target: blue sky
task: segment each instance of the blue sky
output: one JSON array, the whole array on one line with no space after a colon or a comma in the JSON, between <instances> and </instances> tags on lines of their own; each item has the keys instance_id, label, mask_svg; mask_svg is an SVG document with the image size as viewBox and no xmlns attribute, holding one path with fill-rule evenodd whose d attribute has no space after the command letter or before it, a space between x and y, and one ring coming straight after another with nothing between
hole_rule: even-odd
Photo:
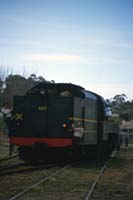
<instances>
[{"instance_id":1,"label":"blue sky","mask_svg":"<svg viewBox=\"0 0 133 200\"><path fill-rule=\"evenodd\" d=\"M124 93L128 96L130 100L133 99L133 16L133 0L21 0L0 0L0 64L12 67L15 73L21 73L24 67L28 74L35 73L39 76L43 76L46 80L55 80L55 82L66 82L80 85L91 91L96 92L106 98L114 97L115 95Z\"/></svg>"}]
</instances>

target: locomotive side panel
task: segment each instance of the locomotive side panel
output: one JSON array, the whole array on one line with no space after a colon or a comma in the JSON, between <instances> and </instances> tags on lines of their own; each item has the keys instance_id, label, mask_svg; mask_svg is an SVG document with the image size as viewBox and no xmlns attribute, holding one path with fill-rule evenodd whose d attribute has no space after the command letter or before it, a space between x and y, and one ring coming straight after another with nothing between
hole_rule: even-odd
<instances>
[{"instance_id":1,"label":"locomotive side panel","mask_svg":"<svg viewBox=\"0 0 133 200\"><path fill-rule=\"evenodd\" d=\"M97 101L93 99L86 98L84 99L76 97L74 99L74 110L73 121L74 127L78 127L78 124L81 123L82 123L84 130L83 138L82 139L82 143L85 144L97 144Z\"/></svg>"},{"instance_id":2,"label":"locomotive side panel","mask_svg":"<svg viewBox=\"0 0 133 200\"><path fill-rule=\"evenodd\" d=\"M86 144L97 144L97 101L92 99L86 99L85 102L85 112L84 127L84 139L83 143Z\"/></svg>"},{"instance_id":3,"label":"locomotive side panel","mask_svg":"<svg viewBox=\"0 0 133 200\"><path fill-rule=\"evenodd\" d=\"M78 127L79 123L83 123L81 124L84 125L84 99L76 97L74 97L74 106L73 110L74 108L73 115L73 123L75 127Z\"/></svg>"}]
</instances>

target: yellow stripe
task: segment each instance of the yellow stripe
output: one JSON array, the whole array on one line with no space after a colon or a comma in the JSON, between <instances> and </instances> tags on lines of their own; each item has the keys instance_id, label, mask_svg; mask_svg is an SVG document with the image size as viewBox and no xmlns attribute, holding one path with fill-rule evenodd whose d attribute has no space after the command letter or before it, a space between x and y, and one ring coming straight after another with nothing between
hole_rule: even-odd
<instances>
[{"instance_id":1,"label":"yellow stripe","mask_svg":"<svg viewBox=\"0 0 133 200\"><path fill-rule=\"evenodd\" d=\"M97 131L89 131L85 130L87 131L84 130L84 133L97 133Z\"/></svg>"},{"instance_id":2,"label":"yellow stripe","mask_svg":"<svg viewBox=\"0 0 133 200\"><path fill-rule=\"evenodd\" d=\"M91 120L87 119L78 118L71 117L68 119L78 121L90 122L97 123L97 122L98 121L94 120L89 119Z\"/></svg>"}]
</instances>

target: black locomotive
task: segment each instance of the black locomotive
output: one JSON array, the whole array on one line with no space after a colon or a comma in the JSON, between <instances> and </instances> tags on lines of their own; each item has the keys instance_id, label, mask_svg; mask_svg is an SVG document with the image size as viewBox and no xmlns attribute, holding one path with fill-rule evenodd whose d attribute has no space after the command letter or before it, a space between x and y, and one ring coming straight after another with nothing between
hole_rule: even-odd
<instances>
[{"instance_id":1,"label":"black locomotive","mask_svg":"<svg viewBox=\"0 0 133 200\"><path fill-rule=\"evenodd\" d=\"M77 148L88 154L95 152L99 157L107 155L117 146L118 140L118 136L119 132L118 125L111 120L110 112L110 108L102 97L92 92L86 90L82 87L73 84L65 83L50 83L42 82L37 85L29 90L25 96L14 96L14 107L13 114L14 122L13 133L10 139L11 144L16 144L19 148L19 154L20 158L25 160L36 159L45 159L46 155L50 152L69 150L73 150ZM54 153L49 156L54 156Z\"/></svg>"}]
</instances>

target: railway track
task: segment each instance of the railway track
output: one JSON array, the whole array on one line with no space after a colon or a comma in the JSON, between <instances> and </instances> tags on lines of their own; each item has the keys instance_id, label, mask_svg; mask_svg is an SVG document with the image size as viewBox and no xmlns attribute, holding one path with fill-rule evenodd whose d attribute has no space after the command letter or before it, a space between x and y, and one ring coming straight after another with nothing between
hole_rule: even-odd
<instances>
[{"instance_id":1,"label":"railway track","mask_svg":"<svg viewBox=\"0 0 133 200\"><path fill-rule=\"evenodd\" d=\"M98 182L105 170L109 162L115 155L117 151L115 150L112 154L110 158L110 159L107 160L101 169L99 173L93 183L90 190L88 192L84 200L90 200L91 197L93 192L94 192L96 186Z\"/></svg>"},{"instance_id":2,"label":"railway track","mask_svg":"<svg viewBox=\"0 0 133 200\"><path fill-rule=\"evenodd\" d=\"M7 161L15 158L18 157L18 154L11 156L0 159L0 163L4 162L2 161Z\"/></svg>"},{"instance_id":3,"label":"railway track","mask_svg":"<svg viewBox=\"0 0 133 200\"><path fill-rule=\"evenodd\" d=\"M9 165L10 164L2 165L0 167L0 175L2 171L10 170L11 169L16 168L24 164L20 163L15 163L17 164L13 164Z\"/></svg>"},{"instance_id":4,"label":"railway track","mask_svg":"<svg viewBox=\"0 0 133 200\"><path fill-rule=\"evenodd\" d=\"M43 163L36 165L28 165L24 163L17 163L9 166L7 165L2 167L1 165L0 170L0 176L2 176L14 174L19 173L30 172L40 170L47 169L58 165L56 163L46 164L47 163L43 164Z\"/></svg>"},{"instance_id":5,"label":"railway track","mask_svg":"<svg viewBox=\"0 0 133 200\"><path fill-rule=\"evenodd\" d=\"M0 174L1 172L1 171L5 170L9 168L10 170L10 168L14 168L19 164L20 166L20 161L18 159L18 155L14 155L14 156L4 158L0 160Z\"/></svg>"},{"instance_id":6,"label":"railway track","mask_svg":"<svg viewBox=\"0 0 133 200\"><path fill-rule=\"evenodd\" d=\"M75 164L76 163L73 163L69 164L65 166L64 166L55 172L50 175L50 176L42 178L42 179L32 185L21 192L15 195L8 199L11 200L15 200L21 197L27 193L34 188L43 183L47 181L53 177L57 176L58 174L62 172L66 169ZM91 189L88 192L84 200L90 200L90 198L95 188L98 181L104 172L104 171L108 164L109 160L107 160L101 169L95 180L92 185Z\"/></svg>"},{"instance_id":7,"label":"railway track","mask_svg":"<svg viewBox=\"0 0 133 200\"><path fill-rule=\"evenodd\" d=\"M72 166L73 166L72 168L75 166L75 163L71 163L66 165L55 171L55 167L53 173L53 168L51 171L48 177L46 172L45 176L44 174L42 179L41 177L39 180L40 181L34 182L35 181L34 178L30 184L30 186L25 189L26 185L25 184L24 190L13 196L11 194L9 200L14 200L19 198L20 197L25 198L26 192L28 196L29 195L31 190L34 188L38 187L36 186L42 187L41 184L47 181L56 176L62 172L64 173L68 173L68 172L64 170L68 168ZM108 164L109 160L108 160L101 169L99 167L99 173L96 174L98 174L92 185L89 186L90 190L88 192L86 189L86 195L84 192L84 200L90 200L90 198L95 189L97 183L104 172ZM43 164L39 166L28 166L27 169L13 169L13 172L9 172L9 174L16 173L26 172L31 171L35 171L37 170L46 169L54 166L52 164L50 165ZM114 157L115 153L111 156ZM61 174L61 178L63 175L64 174ZM56 166L57 168L57 164L56 162ZM78 166L76 163L76 167ZM56 179L58 179L57 176ZM71 169L71 167L70 169L69 172ZM10 171L12 171L11 169ZM5 174L5 171L4 172ZM35 184L32 184L33 183ZM63 200L63 197L62 198Z\"/></svg>"},{"instance_id":8,"label":"railway track","mask_svg":"<svg viewBox=\"0 0 133 200\"><path fill-rule=\"evenodd\" d=\"M11 200L15 200L22 196L26 193L30 191L32 189L36 187L42 183L46 182L48 180L57 175L63 171L67 168L68 168L73 164L71 163L69 164L64 166L55 172L48 176L43 178L37 182L32 185L21 192L15 195L8 199Z\"/></svg>"}]
</instances>

